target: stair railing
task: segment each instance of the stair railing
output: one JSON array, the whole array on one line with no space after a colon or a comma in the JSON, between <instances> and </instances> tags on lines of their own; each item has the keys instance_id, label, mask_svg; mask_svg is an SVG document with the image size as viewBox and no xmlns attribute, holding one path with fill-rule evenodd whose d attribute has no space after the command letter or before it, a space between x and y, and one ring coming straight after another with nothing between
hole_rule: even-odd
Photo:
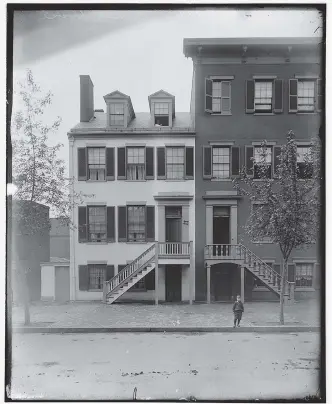
<instances>
[{"instance_id":1,"label":"stair railing","mask_svg":"<svg viewBox=\"0 0 332 404\"><path fill-rule=\"evenodd\" d=\"M107 289L106 297L113 291L120 288L130 278L140 271L142 267L146 266L151 262L152 262L155 256L155 244L153 244L138 257L130 263L128 264L110 280L105 282L105 286Z\"/></svg>"}]
</instances>

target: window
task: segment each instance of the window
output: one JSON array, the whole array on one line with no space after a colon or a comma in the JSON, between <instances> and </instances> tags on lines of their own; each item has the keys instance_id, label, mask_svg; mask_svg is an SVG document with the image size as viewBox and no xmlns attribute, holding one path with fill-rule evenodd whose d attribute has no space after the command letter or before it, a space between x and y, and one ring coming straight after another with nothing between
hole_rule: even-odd
<instances>
[{"instance_id":1,"label":"window","mask_svg":"<svg viewBox=\"0 0 332 404\"><path fill-rule=\"evenodd\" d=\"M106 234L107 230L106 221L106 206L89 206L88 209L88 214L89 232L88 234L90 242L99 242L106 241Z\"/></svg>"},{"instance_id":2,"label":"window","mask_svg":"<svg viewBox=\"0 0 332 404\"><path fill-rule=\"evenodd\" d=\"M230 93L231 90L229 81L213 80L212 85L212 113L225 113L230 112L231 108L231 104Z\"/></svg>"},{"instance_id":3,"label":"window","mask_svg":"<svg viewBox=\"0 0 332 404\"><path fill-rule=\"evenodd\" d=\"M137 283L133 285L131 289L132 291L143 290L145 291L146 289L145 281L145 277L141 278L143 279L140 279Z\"/></svg>"},{"instance_id":4,"label":"window","mask_svg":"<svg viewBox=\"0 0 332 404\"><path fill-rule=\"evenodd\" d=\"M259 146L260 147L254 147L254 178L257 179L267 176L269 178L271 178L272 170L272 147L267 146L266 149ZM266 154L264 156L264 154L265 149L266 150ZM266 172L265 174L265 170L266 168Z\"/></svg>"},{"instance_id":5,"label":"window","mask_svg":"<svg viewBox=\"0 0 332 404\"><path fill-rule=\"evenodd\" d=\"M311 159L311 147L309 146L298 146L297 149L297 164L298 176L300 179L311 178L313 174L313 165Z\"/></svg>"},{"instance_id":6,"label":"window","mask_svg":"<svg viewBox=\"0 0 332 404\"><path fill-rule=\"evenodd\" d=\"M272 108L273 86L273 81L265 81L255 80L254 97L254 108L255 112L262 113L272 113Z\"/></svg>"},{"instance_id":7,"label":"window","mask_svg":"<svg viewBox=\"0 0 332 404\"><path fill-rule=\"evenodd\" d=\"M145 211L146 210L145 206L128 206L127 210L128 222L128 241L131 242L141 241L145 241L146 228Z\"/></svg>"},{"instance_id":8,"label":"window","mask_svg":"<svg viewBox=\"0 0 332 404\"><path fill-rule=\"evenodd\" d=\"M184 150L186 150L182 147L167 147L166 150L166 178L169 179L184 179L184 170L185 166L184 161Z\"/></svg>"},{"instance_id":9,"label":"window","mask_svg":"<svg viewBox=\"0 0 332 404\"><path fill-rule=\"evenodd\" d=\"M144 147L138 147L136 148L132 147L128 147L127 150L127 179L130 180L144 180L145 178L145 151Z\"/></svg>"},{"instance_id":10,"label":"window","mask_svg":"<svg viewBox=\"0 0 332 404\"><path fill-rule=\"evenodd\" d=\"M100 181L104 181L105 179L105 172L106 164L105 165L106 158L105 160L106 149L104 148L88 148L88 179L91 180Z\"/></svg>"},{"instance_id":11,"label":"window","mask_svg":"<svg viewBox=\"0 0 332 404\"><path fill-rule=\"evenodd\" d=\"M124 104L120 104L112 103L114 104L110 104L110 125L113 126L124 126Z\"/></svg>"},{"instance_id":12,"label":"window","mask_svg":"<svg viewBox=\"0 0 332 404\"><path fill-rule=\"evenodd\" d=\"M160 126L169 126L169 104L167 103L154 103L154 113L155 125Z\"/></svg>"},{"instance_id":13,"label":"window","mask_svg":"<svg viewBox=\"0 0 332 404\"><path fill-rule=\"evenodd\" d=\"M106 280L106 265L102 264L90 264L89 266L88 264L89 280L89 290L102 290L103 288L103 284Z\"/></svg>"},{"instance_id":14,"label":"window","mask_svg":"<svg viewBox=\"0 0 332 404\"><path fill-rule=\"evenodd\" d=\"M212 178L221 179L230 177L230 148L228 147L213 147L212 150Z\"/></svg>"},{"instance_id":15,"label":"window","mask_svg":"<svg viewBox=\"0 0 332 404\"><path fill-rule=\"evenodd\" d=\"M315 81L305 80L298 80L298 108L297 106L298 111L307 112L313 112L315 109Z\"/></svg>"},{"instance_id":16,"label":"window","mask_svg":"<svg viewBox=\"0 0 332 404\"><path fill-rule=\"evenodd\" d=\"M256 238L258 239L253 240L254 243L259 243L257 244L264 243L270 243L272 242L270 237L265 235L267 230L270 223L270 219L269 212L267 208L267 205L262 203L253 203L252 207L251 220L251 221L255 222L257 231L259 231L260 237Z\"/></svg>"},{"instance_id":17,"label":"window","mask_svg":"<svg viewBox=\"0 0 332 404\"><path fill-rule=\"evenodd\" d=\"M301 287L312 287L313 283L313 268L314 264L312 263L296 263L296 278L295 283L296 281L296 286Z\"/></svg>"}]
</instances>

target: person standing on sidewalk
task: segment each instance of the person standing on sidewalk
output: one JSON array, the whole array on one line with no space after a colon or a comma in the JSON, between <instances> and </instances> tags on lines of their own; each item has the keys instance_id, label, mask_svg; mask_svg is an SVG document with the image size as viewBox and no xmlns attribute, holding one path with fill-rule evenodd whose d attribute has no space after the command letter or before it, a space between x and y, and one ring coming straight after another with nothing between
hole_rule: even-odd
<instances>
[{"instance_id":1,"label":"person standing on sidewalk","mask_svg":"<svg viewBox=\"0 0 332 404\"><path fill-rule=\"evenodd\" d=\"M241 296L239 295L237 295L237 299L235 302L233 306L234 320L234 324L233 328L237 327L236 326L240 327L240 322L242 318L242 314L244 311L244 306L241 300Z\"/></svg>"}]
</instances>

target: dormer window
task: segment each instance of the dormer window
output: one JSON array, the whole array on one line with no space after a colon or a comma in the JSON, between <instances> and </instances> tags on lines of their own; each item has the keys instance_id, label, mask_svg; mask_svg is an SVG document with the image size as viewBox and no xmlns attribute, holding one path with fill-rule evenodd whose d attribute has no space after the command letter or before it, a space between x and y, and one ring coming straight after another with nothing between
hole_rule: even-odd
<instances>
[{"instance_id":1,"label":"dormer window","mask_svg":"<svg viewBox=\"0 0 332 404\"><path fill-rule=\"evenodd\" d=\"M111 103L110 106L110 126L124 126L125 119L124 118L124 104L122 103Z\"/></svg>"},{"instance_id":2,"label":"dormer window","mask_svg":"<svg viewBox=\"0 0 332 404\"><path fill-rule=\"evenodd\" d=\"M154 121L155 125L160 126L169 126L169 104L167 103L162 103L156 102L154 105Z\"/></svg>"}]
</instances>

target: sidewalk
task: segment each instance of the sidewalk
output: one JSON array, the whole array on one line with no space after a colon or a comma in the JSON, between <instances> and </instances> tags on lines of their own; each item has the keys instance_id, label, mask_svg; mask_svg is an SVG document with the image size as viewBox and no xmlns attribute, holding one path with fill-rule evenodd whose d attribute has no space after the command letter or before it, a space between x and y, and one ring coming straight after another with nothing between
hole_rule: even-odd
<instances>
[{"instance_id":1,"label":"sidewalk","mask_svg":"<svg viewBox=\"0 0 332 404\"><path fill-rule=\"evenodd\" d=\"M46 304L39 302L31 305L30 311L31 319L31 328L38 328L37 332L58 332L62 329L68 332L76 329L80 332L91 332L130 331L201 331L221 331L233 325L232 304L227 303L182 305L161 304L157 306L140 304L119 304L105 305L99 302L77 302L62 304ZM271 328L275 329L279 327L279 304L274 302L247 302L245 306L245 310L241 324L241 331ZM285 326L292 330L317 330L320 325L320 307L317 301L312 300L296 302L292 305L285 305ZM13 307L13 330L20 330L24 325L24 311L22 307Z\"/></svg>"}]
</instances>

